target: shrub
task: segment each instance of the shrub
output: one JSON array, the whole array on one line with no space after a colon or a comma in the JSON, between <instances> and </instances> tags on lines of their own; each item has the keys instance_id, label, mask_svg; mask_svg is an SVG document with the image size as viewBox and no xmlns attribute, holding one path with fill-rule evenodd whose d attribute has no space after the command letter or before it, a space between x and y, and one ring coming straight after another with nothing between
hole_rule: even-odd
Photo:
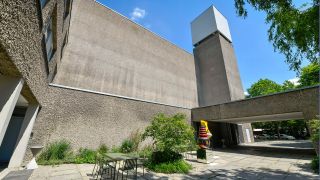
<instances>
[{"instance_id":1,"label":"shrub","mask_svg":"<svg viewBox=\"0 0 320 180\"><path fill-rule=\"evenodd\" d=\"M75 158L74 162L78 164L87 163L95 163L96 155L96 151L90 149L84 148L80 148L78 153Z\"/></svg>"},{"instance_id":2,"label":"shrub","mask_svg":"<svg viewBox=\"0 0 320 180\"><path fill-rule=\"evenodd\" d=\"M139 157L144 157L142 158L147 157L147 158L151 157L153 150L152 146L150 145L148 145L146 146L139 151L138 150Z\"/></svg>"},{"instance_id":3,"label":"shrub","mask_svg":"<svg viewBox=\"0 0 320 180\"><path fill-rule=\"evenodd\" d=\"M320 120L316 119L317 120L310 120L309 123L310 128L311 132L311 137L313 142L317 142L319 141L320 131Z\"/></svg>"},{"instance_id":4,"label":"shrub","mask_svg":"<svg viewBox=\"0 0 320 180\"><path fill-rule=\"evenodd\" d=\"M97 153L104 154L108 152L109 150L109 148L104 144L102 144L98 147L97 152Z\"/></svg>"},{"instance_id":5,"label":"shrub","mask_svg":"<svg viewBox=\"0 0 320 180\"><path fill-rule=\"evenodd\" d=\"M170 117L163 114L157 114L154 118L150 126L148 126L142 136L144 140L145 139L150 136L153 140L157 151L182 152L186 150L186 147L190 147L190 144L194 143L194 131L193 127L186 122L186 116L183 114L177 114Z\"/></svg>"},{"instance_id":6,"label":"shrub","mask_svg":"<svg viewBox=\"0 0 320 180\"><path fill-rule=\"evenodd\" d=\"M121 148L116 146L113 146L110 151L113 153L120 153L121 152Z\"/></svg>"},{"instance_id":7,"label":"shrub","mask_svg":"<svg viewBox=\"0 0 320 180\"><path fill-rule=\"evenodd\" d=\"M121 145L120 149L122 153L129 153L134 151L134 142L132 140L128 139L129 140L124 140Z\"/></svg>"},{"instance_id":8,"label":"shrub","mask_svg":"<svg viewBox=\"0 0 320 180\"><path fill-rule=\"evenodd\" d=\"M182 159L183 157L182 155L176 152L170 151L155 151L157 152L153 152L151 157L151 161L152 163L157 164L171 162L177 161Z\"/></svg>"},{"instance_id":9,"label":"shrub","mask_svg":"<svg viewBox=\"0 0 320 180\"><path fill-rule=\"evenodd\" d=\"M151 163L147 163L146 166L149 169L155 172L162 173L188 173L192 168L192 166L183 160L178 160L178 161L162 163L158 164Z\"/></svg>"},{"instance_id":10,"label":"shrub","mask_svg":"<svg viewBox=\"0 0 320 180\"><path fill-rule=\"evenodd\" d=\"M140 131L139 130L139 129L135 131L130 134L129 139L133 144L132 150L134 151L138 151L140 143L141 143L142 139L142 135Z\"/></svg>"},{"instance_id":11,"label":"shrub","mask_svg":"<svg viewBox=\"0 0 320 180\"><path fill-rule=\"evenodd\" d=\"M71 149L71 146L69 142L65 140L61 140L49 144L42 152L37 159L37 160L39 163L40 164L58 164L66 162L72 162L72 157L73 157Z\"/></svg>"},{"instance_id":12,"label":"shrub","mask_svg":"<svg viewBox=\"0 0 320 180\"><path fill-rule=\"evenodd\" d=\"M311 163L311 168L312 168L314 172L319 174L319 156L317 156L314 158L313 159Z\"/></svg>"}]
</instances>

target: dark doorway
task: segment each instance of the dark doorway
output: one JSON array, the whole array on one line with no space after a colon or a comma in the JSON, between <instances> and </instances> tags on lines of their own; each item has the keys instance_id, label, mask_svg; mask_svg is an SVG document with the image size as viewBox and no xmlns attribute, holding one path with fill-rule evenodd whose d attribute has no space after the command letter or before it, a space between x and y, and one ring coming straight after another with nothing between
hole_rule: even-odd
<instances>
[{"instance_id":1,"label":"dark doorway","mask_svg":"<svg viewBox=\"0 0 320 180\"><path fill-rule=\"evenodd\" d=\"M24 118L26 111L26 107L16 107L14 110L13 114L8 125L4 138L0 147L0 167L2 168L6 168L8 165L15 148L17 140L18 139L21 128Z\"/></svg>"}]
</instances>

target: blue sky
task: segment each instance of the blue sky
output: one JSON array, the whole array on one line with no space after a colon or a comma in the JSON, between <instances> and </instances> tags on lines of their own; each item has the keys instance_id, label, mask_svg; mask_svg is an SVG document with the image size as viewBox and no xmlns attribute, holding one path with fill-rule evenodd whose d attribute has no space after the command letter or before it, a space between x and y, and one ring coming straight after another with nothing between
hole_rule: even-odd
<instances>
[{"instance_id":1,"label":"blue sky","mask_svg":"<svg viewBox=\"0 0 320 180\"><path fill-rule=\"evenodd\" d=\"M268 26L265 22L265 13L256 11L248 5L248 17L245 19L236 15L233 0L155 0L98 0L98 1L150 30L187 51L191 53L193 48L191 41L191 37L190 22L208 7L213 4L228 20L234 47L237 59L242 82L245 90L251 86L251 84L257 81L261 78L268 78L277 82L281 83L286 80L296 78L296 73L289 70L289 66L284 63L284 56L274 51L272 43L268 41L267 31ZM299 6L304 2L309 2L304 0L297 0L295 5Z\"/></svg>"}]
</instances>

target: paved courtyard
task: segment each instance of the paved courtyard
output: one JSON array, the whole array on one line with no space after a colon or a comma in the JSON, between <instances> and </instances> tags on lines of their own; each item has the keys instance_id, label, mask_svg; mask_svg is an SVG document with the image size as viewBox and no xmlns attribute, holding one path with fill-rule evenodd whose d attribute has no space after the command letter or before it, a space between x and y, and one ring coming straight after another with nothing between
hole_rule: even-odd
<instances>
[{"instance_id":1,"label":"paved courtyard","mask_svg":"<svg viewBox=\"0 0 320 180\"><path fill-rule=\"evenodd\" d=\"M241 145L250 146L267 147L277 148L302 149L312 149L313 151L313 146L311 140L255 140L255 142L253 143L243 144Z\"/></svg>"},{"instance_id":2,"label":"paved courtyard","mask_svg":"<svg viewBox=\"0 0 320 180\"><path fill-rule=\"evenodd\" d=\"M313 174L310 168L310 161L313 156L285 153L264 152L252 150L235 149L237 150L224 150L208 151L209 164L204 164L195 162L196 158L194 155L188 156L188 160L194 167L192 171L187 175L179 174L174 174L170 175L157 173L147 172L144 177L140 168L139 171L139 179L255 179L268 179L272 180L277 179L293 180L298 179L319 179L319 176ZM93 165L84 164L79 165L69 164L71 165L47 166L40 166L38 169L34 170L30 178L34 180L39 179L57 179L61 180L66 179L88 179L93 178L90 176L93 166Z\"/></svg>"}]
</instances>

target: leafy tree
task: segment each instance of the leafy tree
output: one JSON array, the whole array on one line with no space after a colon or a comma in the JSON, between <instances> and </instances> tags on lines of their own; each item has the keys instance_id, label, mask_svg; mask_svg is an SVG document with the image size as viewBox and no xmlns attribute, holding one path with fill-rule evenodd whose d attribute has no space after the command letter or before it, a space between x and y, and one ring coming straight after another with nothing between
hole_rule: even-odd
<instances>
[{"instance_id":1,"label":"leafy tree","mask_svg":"<svg viewBox=\"0 0 320 180\"><path fill-rule=\"evenodd\" d=\"M320 65L317 63L312 63L307 66L303 68L302 68L300 77L299 82L299 87L311 86L319 84L319 77Z\"/></svg>"},{"instance_id":2,"label":"leafy tree","mask_svg":"<svg viewBox=\"0 0 320 180\"><path fill-rule=\"evenodd\" d=\"M170 117L163 114L157 114L154 118L150 126L148 126L142 136L144 140L148 137L151 137L154 141L155 147L156 145L156 150L160 151L169 152L181 152L185 150L185 148L195 142L194 137L194 130L192 126L187 123L185 114L176 114Z\"/></svg>"},{"instance_id":3,"label":"leafy tree","mask_svg":"<svg viewBox=\"0 0 320 180\"><path fill-rule=\"evenodd\" d=\"M247 90L249 94L249 97L253 97L275 93L282 91L282 86L271 80L267 79L261 79L257 81L259 82L254 83L248 90L247 88Z\"/></svg>"},{"instance_id":4,"label":"leafy tree","mask_svg":"<svg viewBox=\"0 0 320 180\"><path fill-rule=\"evenodd\" d=\"M282 90L284 91L291 90L296 88L295 84L290 81L286 80L286 82L285 80L282 86Z\"/></svg>"},{"instance_id":5,"label":"leafy tree","mask_svg":"<svg viewBox=\"0 0 320 180\"><path fill-rule=\"evenodd\" d=\"M268 31L269 41L273 42L274 49L279 51L286 56L286 64L287 62L292 70L299 71L300 69L301 63L305 58L312 62L317 62L317 59L319 47L319 17L318 13L319 7L319 0L310 0L311 2L305 4L298 8L294 6L292 0L235 0L235 5L238 16L246 17L248 13L245 6L247 4L251 5L256 10L266 12L266 23L271 24Z\"/></svg>"}]
</instances>

